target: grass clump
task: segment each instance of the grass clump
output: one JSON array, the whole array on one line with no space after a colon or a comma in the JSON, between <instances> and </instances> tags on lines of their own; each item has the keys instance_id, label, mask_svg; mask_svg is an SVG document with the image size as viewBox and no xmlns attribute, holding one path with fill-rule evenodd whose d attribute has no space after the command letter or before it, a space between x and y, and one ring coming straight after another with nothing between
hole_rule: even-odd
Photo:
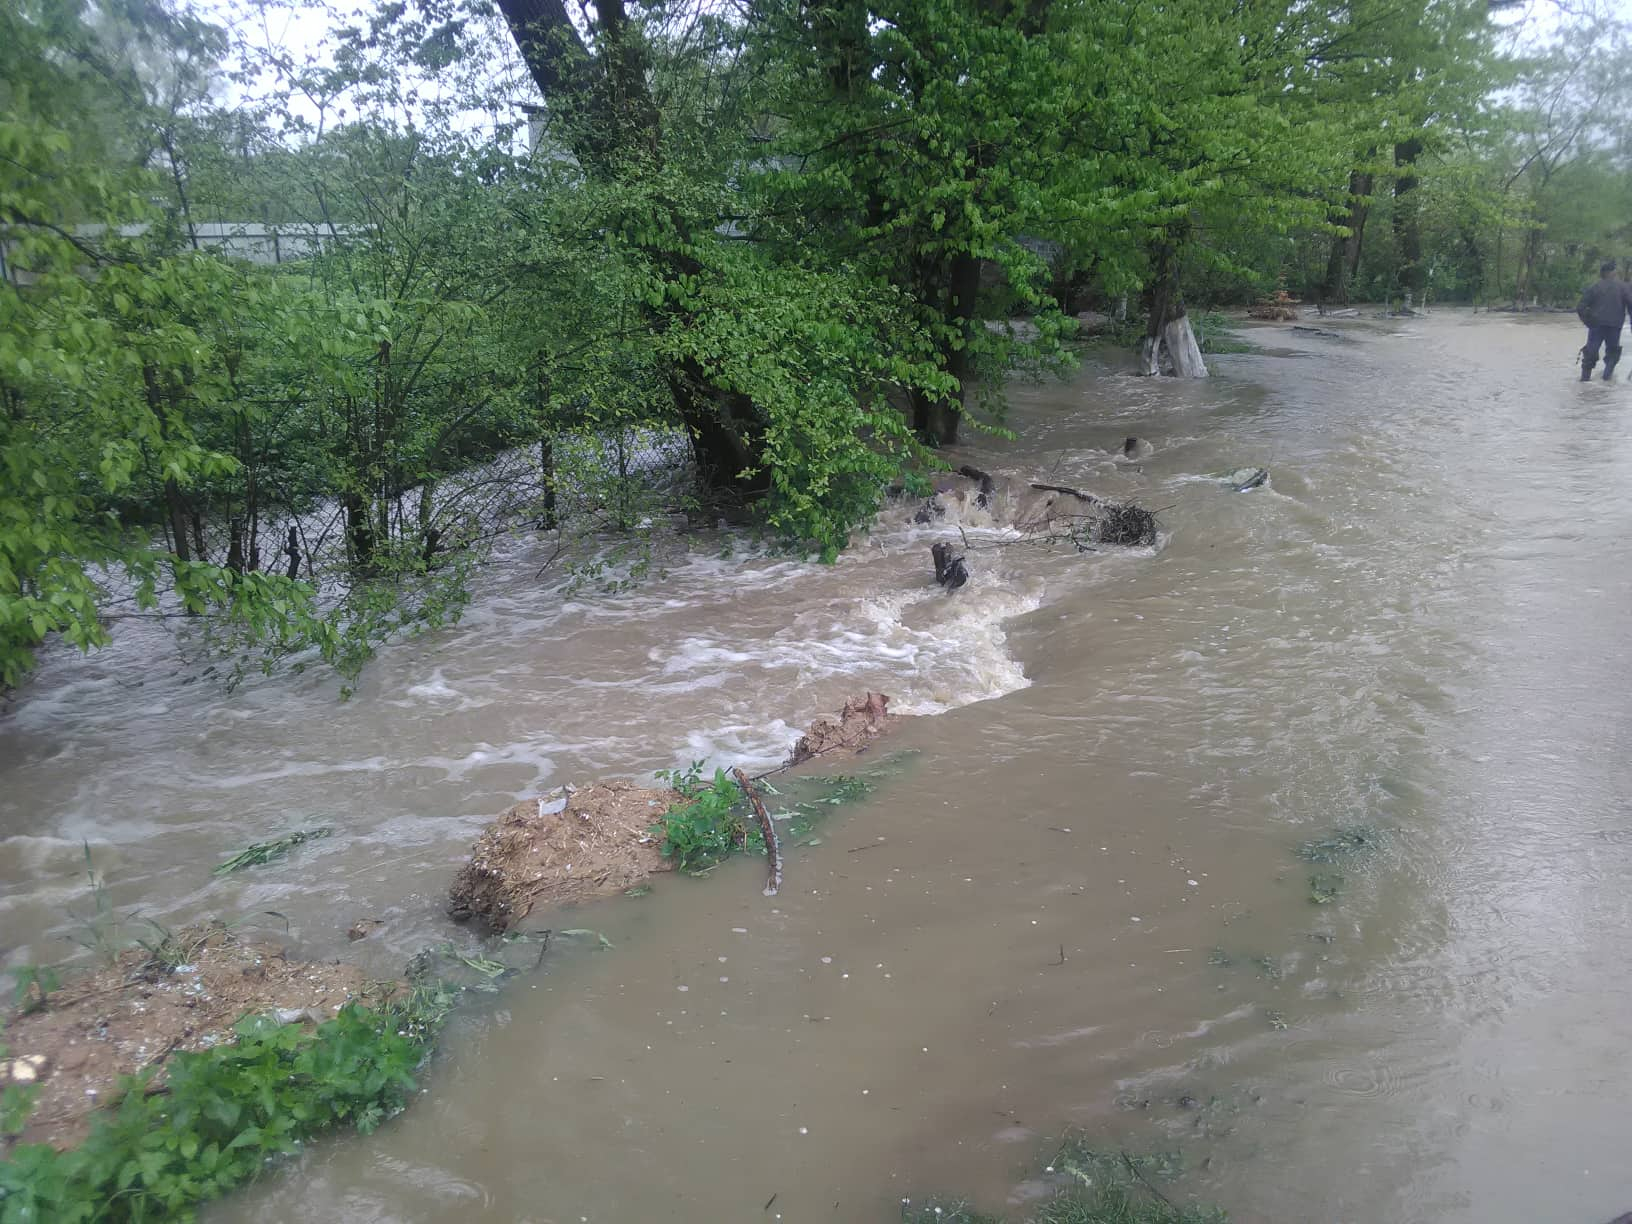
<instances>
[{"instance_id":1,"label":"grass clump","mask_svg":"<svg viewBox=\"0 0 1632 1224\"><path fill-rule=\"evenodd\" d=\"M1321 905L1332 904L1340 897L1345 880L1343 875L1332 872L1314 873L1309 878L1309 891L1310 899L1314 904Z\"/></svg>"},{"instance_id":2,"label":"grass clump","mask_svg":"<svg viewBox=\"0 0 1632 1224\"><path fill-rule=\"evenodd\" d=\"M39 1220L62 1224L191 1219L196 1206L256 1176L270 1162L295 1152L306 1139L342 1126L368 1133L405 1106L415 1086L415 1074L452 1004L453 993L431 988L372 1009L352 1002L316 1029L255 1015L238 1022L235 1043L169 1057L164 1092L150 1091L153 1068L121 1081L119 1098L97 1117L86 1141L62 1153L45 1144L18 1145L0 1165L0 1221L13 1224Z\"/></svg>"},{"instance_id":3,"label":"grass clump","mask_svg":"<svg viewBox=\"0 0 1632 1224\"><path fill-rule=\"evenodd\" d=\"M1174 1202L1157 1184L1173 1179L1183 1168L1177 1154L1138 1155L1099 1150L1078 1137L1068 1138L1043 1174L1057 1185L1053 1194L1028 1210L1027 1224L1226 1224L1227 1216L1219 1210ZM1002 1217L979 1213L962 1200L928 1200L921 1203L903 1200L901 1219L908 1224L1001 1224Z\"/></svg>"},{"instance_id":4,"label":"grass clump","mask_svg":"<svg viewBox=\"0 0 1632 1224\"><path fill-rule=\"evenodd\" d=\"M1255 351L1255 346L1239 337L1231 328L1231 320L1221 312L1210 311L1191 315L1192 326L1200 351L1205 354L1247 353Z\"/></svg>"},{"instance_id":5,"label":"grass clump","mask_svg":"<svg viewBox=\"0 0 1632 1224\"><path fill-rule=\"evenodd\" d=\"M214 868L212 874L221 875L236 872L252 866L263 865L285 856L296 847L308 841L328 837L333 830L328 827L318 827L313 829L296 831L279 838L263 842L254 843Z\"/></svg>"}]
</instances>

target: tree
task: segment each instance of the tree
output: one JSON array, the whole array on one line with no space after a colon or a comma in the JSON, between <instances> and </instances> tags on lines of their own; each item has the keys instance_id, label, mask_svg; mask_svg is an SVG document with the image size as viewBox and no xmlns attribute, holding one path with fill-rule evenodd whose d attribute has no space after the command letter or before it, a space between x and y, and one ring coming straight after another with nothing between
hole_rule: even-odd
<instances>
[{"instance_id":1,"label":"tree","mask_svg":"<svg viewBox=\"0 0 1632 1224\"><path fill-rule=\"evenodd\" d=\"M13 685L29 670L34 648L52 632L85 649L108 640L101 614L110 597L155 610L167 585L178 609L195 613L213 605L260 639L320 636L310 586L264 575L245 575L208 562L189 546L186 491L235 467L231 457L199 444L194 428L198 412L228 394L228 362L212 320L237 290L233 271L218 261L188 253L161 255L147 238L121 239L119 228L158 219L149 202L155 177L132 128L115 123L102 86L111 71L87 8L43 0L10 7L0 17L0 151L10 170L0 181L0 232L5 244L5 280L0 285L0 684ZM119 506L146 482L164 490L166 546L155 547L151 533L122 517ZM169 31L161 24L146 31L161 40Z\"/></svg>"}]
</instances>

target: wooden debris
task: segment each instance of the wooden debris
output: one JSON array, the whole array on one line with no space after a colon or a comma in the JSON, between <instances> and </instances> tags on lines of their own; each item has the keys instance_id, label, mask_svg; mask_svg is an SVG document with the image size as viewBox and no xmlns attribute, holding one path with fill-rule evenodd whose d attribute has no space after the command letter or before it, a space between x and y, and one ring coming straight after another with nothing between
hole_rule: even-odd
<instances>
[{"instance_id":1,"label":"wooden debris","mask_svg":"<svg viewBox=\"0 0 1632 1224\"><path fill-rule=\"evenodd\" d=\"M1072 496L1089 504L1100 504L1102 499L1074 488L1049 484L1033 483L1030 488L1041 491L1061 493ZM1135 438L1128 441L1137 443Z\"/></svg>"},{"instance_id":2,"label":"wooden debris","mask_svg":"<svg viewBox=\"0 0 1632 1224\"><path fill-rule=\"evenodd\" d=\"M873 740L891 728L899 721L899 717L888 713L889 696L870 692L863 697L850 699L846 702L837 719L826 717L816 719L795 744L787 764L795 766L820 756L825 756L836 752L857 755L871 745Z\"/></svg>"},{"instance_id":3,"label":"wooden debris","mask_svg":"<svg viewBox=\"0 0 1632 1224\"><path fill-rule=\"evenodd\" d=\"M765 895L777 895L782 883L782 871L779 844L773 822L757 792L741 767L732 769L733 775L742 791L750 802L760 826L767 853L769 874L765 891Z\"/></svg>"}]
</instances>

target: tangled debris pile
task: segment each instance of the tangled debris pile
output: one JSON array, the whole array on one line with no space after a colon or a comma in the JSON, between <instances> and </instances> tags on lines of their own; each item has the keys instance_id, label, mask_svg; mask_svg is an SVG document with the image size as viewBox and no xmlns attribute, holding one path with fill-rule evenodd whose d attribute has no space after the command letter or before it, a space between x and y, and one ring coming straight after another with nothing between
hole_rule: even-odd
<instances>
[{"instance_id":1,"label":"tangled debris pile","mask_svg":"<svg viewBox=\"0 0 1632 1224\"><path fill-rule=\"evenodd\" d=\"M162 1090L165 1060L177 1051L197 1051L235 1042L234 1024L247 1014L268 1014L281 1023L321 1023L333 1017L348 1000L386 1001L395 995L400 983L372 981L356 966L290 960L283 949L273 944L242 942L222 925L173 932L156 948L131 948L101 969L74 976L55 990L32 989L3 1031L9 1057L0 1064L0 1089L11 1083L36 1090L33 1111L17 1141L69 1148L83 1139L97 1106L117 1100L119 1078L157 1067L149 1092Z\"/></svg>"},{"instance_id":2,"label":"tangled debris pile","mask_svg":"<svg viewBox=\"0 0 1632 1224\"><path fill-rule=\"evenodd\" d=\"M473 847L471 860L460 869L450 893L449 915L459 922L477 918L496 932L511 930L539 904L552 905L589 896L615 894L638 884L650 874L670 869L651 828L682 795L671 789L642 788L628 780L610 780L579 789L563 786L545 797L515 804L484 830Z\"/></svg>"},{"instance_id":3,"label":"tangled debris pile","mask_svg":"<svg viewBox=\"0 0 1632 1224\"><path fill-rule=\"evenodd\" d=\"M1029 482L991 474L966 466L936 479L933 495L919 505L912 518L916 525L932 525L956 509L959 524L1013 528L1022 534L1019 539L964 546L969 547L1001 547L1016 543L1031 544L1066 543L1084 552L1103 547L1151 547L1159 541L1157 513L1137 504L1112 501L1070 486ZM942 540L931 546L936 583L952 591L964 586L970 578L964 555L955 555L951 544ZM1142 455L1149 446L1134 436L1123 442L1122 455L1128 459Z\"/></svg>"},{"instance_id":4,"label":"tangled debris pile","mask_svg":"<svg viewBox=\"0 0 1632 1224\"><path fill-rule=\"evenodd\" d=\"M816 758L836 753L858 755L871 746L872 741L899 723L900 716L888 714L890 697L869 691L864 697L847 700L837 719L826 717L816 719L795 744L786 764L796 766Z\"/></svg>"}]
</instances>

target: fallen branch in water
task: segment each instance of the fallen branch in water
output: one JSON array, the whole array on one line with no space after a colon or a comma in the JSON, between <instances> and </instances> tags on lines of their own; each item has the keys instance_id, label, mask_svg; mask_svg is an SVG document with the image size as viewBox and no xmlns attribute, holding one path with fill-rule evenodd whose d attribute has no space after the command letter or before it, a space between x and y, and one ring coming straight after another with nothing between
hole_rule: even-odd
<instances>
[{"instance_id":1,"label":"fallen branch in water","mask_svg":"<svg viewBox=\"0 0 1632 1224\"><path fill-rule=\"evenodd\" d=\"M757 792L742 769L738 767L732 771L738 785L749 801L759 822L767 852L769 873L765 895L775 895L779 892L782 881L782 871L778 840L772 820Z\"/></svg>"},{"instance_id":2,"label":"fallen branch in water","mask_svg":"<svg viewBox=\"0 0 1632 1224\"><path fill-rule=\"evenodd\" d=\"M1071 487L1038 483L1034 483L1030 486L1035 490L1060 493L1070 495L1090 504L1101 504L1101 499L1095 496Z\"/></svg>"}]
</instances>

